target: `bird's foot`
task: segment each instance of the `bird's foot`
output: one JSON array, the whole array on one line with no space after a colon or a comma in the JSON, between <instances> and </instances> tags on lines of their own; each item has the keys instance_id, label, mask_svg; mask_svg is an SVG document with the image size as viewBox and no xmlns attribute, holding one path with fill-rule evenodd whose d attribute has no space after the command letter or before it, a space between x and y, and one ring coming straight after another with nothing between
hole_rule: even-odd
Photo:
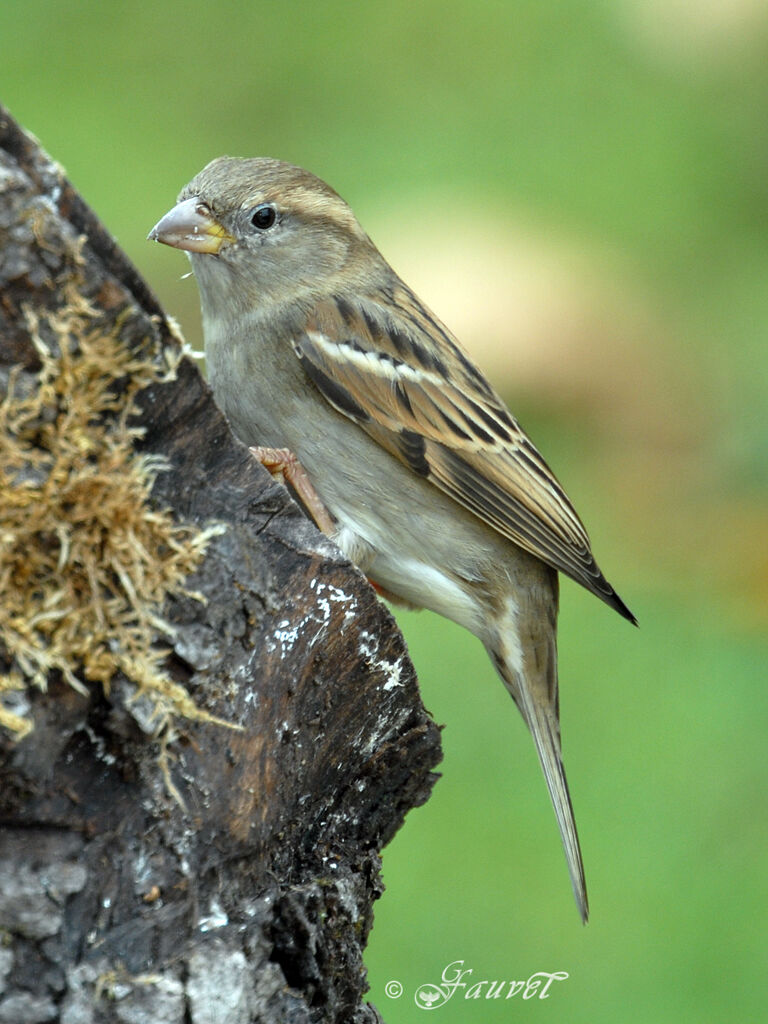
<instances>
[{"instance_id":1,"label":"bird's foot","mask_svg":"<svg viewBox=\"0 0 768 1024\"><path fill-rule=\"evenodd\" d=\"M320 530L331 537L337 531L330 514L317 493L306 472L294 453L288 449L263 447L250 447L250 451L261 464L276 478L290 485Z\"/></svg>"}]
</instances>

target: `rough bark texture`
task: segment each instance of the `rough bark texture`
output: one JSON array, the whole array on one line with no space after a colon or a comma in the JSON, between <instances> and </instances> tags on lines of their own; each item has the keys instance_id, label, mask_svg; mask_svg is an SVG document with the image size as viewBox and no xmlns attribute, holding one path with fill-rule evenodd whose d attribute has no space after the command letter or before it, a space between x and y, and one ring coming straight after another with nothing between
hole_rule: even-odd
<instances>
[{"instance_id":1,"label":"rough bark texture","mask_svg":"<svg viewBox=\"0 0 768 1024\"><path fill-rule=\"evenodd\" d=\"M146 705L125 679L115 679L108 695L94 685L85 697L58 678L49 678L47 693L29 689L22 697L36 728L19 743L0 736L0 1022L192 1024L379 1020L377 1010L361 1001L366 985L362 954L372 922L372 903L381 894L379 851L398 829L407 811L428 799L440 753L438 731L424 711L402 636L363 578L313 526L231 433L195 366L184 358L172 380L148 387L140 396L145 450L165 456L171 468L158 476L152 498L185 521L226 523L190 584L208 599L172 598L164 612L177 630L167 668L205 710L244 727L239 732L206 722L178 721L170 747L154 736ZM158 359L174 339L154 296L58 168L0 107L0 385L14 363L34 370L37 359L23 310L56 311L66 286L75 284L108 323L118 318L139 346L155 345Z\"/></svg>"}]
</instances>

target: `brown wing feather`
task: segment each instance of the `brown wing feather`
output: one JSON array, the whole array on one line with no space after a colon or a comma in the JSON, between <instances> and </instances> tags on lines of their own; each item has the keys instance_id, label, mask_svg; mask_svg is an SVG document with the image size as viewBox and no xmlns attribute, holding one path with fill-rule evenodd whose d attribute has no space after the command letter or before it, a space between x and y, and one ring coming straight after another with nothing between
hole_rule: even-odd
<instances>
[{"instance_id":1,"label":"brown wing feather","mask_svg":"<svg viewBox=\"0 0 768 1024\"><path fill-rule=\"evenodd\" d=\"M403 284L392 288L387 307L371 301L330 300L317 307L305 333L291 340L295 351L309 377L332 405L356 422L392 454L510 540L576 580L634 622L634 617L602 575L591 553L588 535L557 479L489 384L449 333ZM429 336L441 338L438 352Z\"/></svg>"}]
</instances>

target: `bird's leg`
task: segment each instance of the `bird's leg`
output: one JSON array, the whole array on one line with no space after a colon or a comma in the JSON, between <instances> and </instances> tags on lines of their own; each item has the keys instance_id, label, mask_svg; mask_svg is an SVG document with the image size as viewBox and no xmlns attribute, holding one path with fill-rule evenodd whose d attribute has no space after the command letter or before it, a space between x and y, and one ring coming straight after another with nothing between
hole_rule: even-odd
<instances>
[{"instance_id":1,"label":"bird's leg","mask_svg":"<svg viewBox=\"0 0 768 1024\"><path fill-rule=\"evenodd\" d=\"M289 449L251 446L250 450L253 455L273 476L290 485L321 531L332 538L336 532L336 526L301 464L294 453ZM393 603L414 610L416 606L387 590L370 577L366 577L379 596Z\"/></svg>"},{"instance_id":2,"label":"bird's leg","mask_svg":"<svg viewBox=\"0 0 768 1024\"><path fill-rule=\"evenodd\" d=\"M256 458L272 475L290 485L321 531L330 536L336 532L336 527L328 511L316 491L304 469L294 453L288 449L263 447L250 447L250 451Z\"/></svg>"}]
</instances>

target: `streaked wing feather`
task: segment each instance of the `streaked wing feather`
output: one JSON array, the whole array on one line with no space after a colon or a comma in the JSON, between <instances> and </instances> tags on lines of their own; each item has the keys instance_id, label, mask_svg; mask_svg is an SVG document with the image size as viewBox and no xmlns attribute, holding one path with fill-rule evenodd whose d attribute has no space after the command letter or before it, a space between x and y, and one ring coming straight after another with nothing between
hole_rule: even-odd
<instances>
[{"instance_id":1,"label":"streaked wing feather","mask_svg":"<svg viewBox=\"0 0 768 1024\"><path fill-rule=\"evenodd\" d=\"M403 284L399 283L391 289L386 307L373 301L330 300L317 307L305 333L293 339L294 352L322 394L335 408L355 421L392 454L504 536L571 577L628 617L632 617L598 569L591 552L588 535L557 479L497 395L450 334ZM436 352L428 336L441 338L441 349Z\"/></svg>"}]
</instances>

